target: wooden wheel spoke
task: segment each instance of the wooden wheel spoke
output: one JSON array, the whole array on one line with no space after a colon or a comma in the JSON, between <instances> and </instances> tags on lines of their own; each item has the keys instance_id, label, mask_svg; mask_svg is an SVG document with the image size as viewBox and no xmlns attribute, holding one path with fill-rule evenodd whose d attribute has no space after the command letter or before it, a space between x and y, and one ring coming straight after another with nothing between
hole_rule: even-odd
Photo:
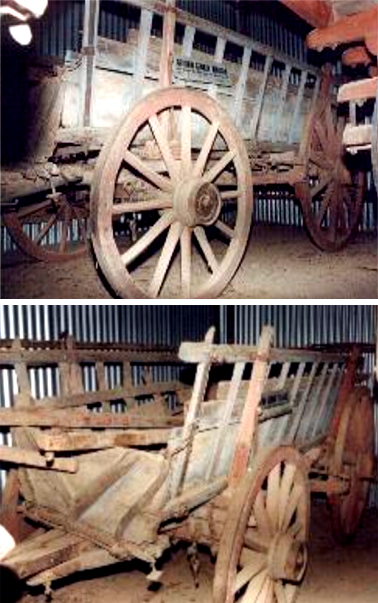
<instances>
[{"instance_id":1,"label":"wooden wheel spoke","mask_svg":"<svg viewBox=\"0 0 378 603\"><path fill-rule=\"evenodd\" d=\"M287 531L296 512L300 501L304 494L303 486L295 485L291 493L286 509L282 524L282 530Z\"/></svg>"},{"instance_id":2,"label":"wooden wheel spoke","mask_svg":"<svg viewBox=\"0 0 378 603\"><path fill-rule=\"evenodd\" d=\"M182 120L181 143L181 151L182 173L185 175L189 175L191 172L192 163L191 158L191 107L185 104L182 109Z\"/></svg>"},{"instance_id":3,"label":"wooden wheel spoke","mask_svg":"<svg viewBox=\"0 0 378 603\"><path fill-rule=\"evenodd\" d=\"M245 534L244 539L244 543L245 547L259 553L267 553L269 548L269 536L260 531L255 530L249 531Z\"/></svg>"},{"instance_id":4,"label":"wooden wheel spoke","mask_svg":"<svg viewBox=\"0 0 378 603\"><path fill-rule=\"evenodd\" d=\"M86 230L83 225L83 220L78 213L76 208L72 204L71 209L73 215L77 221L80 234L81 240L85 242L87 237L87 233Z\"/></svg>"},{"instance_id":5,"label":"wooden wheel spoke","mask_svg":"<svg viewBox=\"0 0 378 603\"><path fill-rule=\"evenodd\" d=\"M320 228L324 217L329 206L331 201L334 190L334 188L333 184L330 184L326 192L323 197L319 211L316 216L316 223L318 228Z\"/></svg>"},{"instance_id":6,"label":"wooden wheel spoke","mask_svg":"<svg viewBox=\"0 0 378 603\"><path fill-rule=\"evenodd\" d=\"M293 484L296 471L296 467L290 464L286 464L283 473L280 486L280 499L278 511L279 511L279 516L278 527L281 529L284 521L285 513L288 503L290 496L291 491Z\"/></svg>"},{"instance_id":7,"label":"wooden wheel spoke","mask_svg":"<svg viewBox=\"0 0 378 603\"><path fill-rule=\"evenodd\" d=\"M202 176L204 170L212 147L219 129L219 122L215 120L212 124L208 132L200 153L195 164L193 172L193 176L198 177Z\"/></svg>"},{"instance_id":8,"label":"wooden wheel spoke","mask_svg":"<svg viewBox=\"0 0 378 603\"><path fill-rule=\"evenodd\" d=\"M314 187L311 190L311 195L312 199L313 199L328 186L331 182L333 178L333 174L332 173L328 173L327 175L323 177L319 183Z\"/></svg>"},{"instance_id":9,"label":"wooden wheel spoke","mask_svg":"<svg viewBox=\"0 0 378 603\"><path fill-rule=\"evenodd\" d=\"M329 170L333 167L331 162L327 156L320 152L313 150L312 149L310 157L310 161L318 167L325 170Z\"/></svg>"},{"instance_id":10,"label":"wooden wheel spoke","mask_svg":"<svg viewBox=\"0 0 378 603\"><path fill-rule=\"evenodd\" d=\"M336 240L337 228L337 224L339 212L339 201L338 196L339 192L336 188L336 192L334 202L330 204L329 221L329 236L332 241Z\"/></svg>"},{"instance_id":11,"label":"wooden wheel spoke","mask_svg":"<svg viewBox=\"0 0 378 603\"><path fill-rule=\"evenodd\" d=\"M162 215L146 234L145 234L129 249L121 255L122 262L127 267L131 263L151 245L155 239L167 229L172 223L174 219L173 212L169 211Z\"/></svg>"},{"instance_id":12,"label":"wooden wheel spoke","mask_svg":"<svg viewBox=\"0 0 378 603\"><path fill-rule=\"evenodd\" d=\"M242 568L237 574L236 576L234 588L234 593L238 592L256 576L263 571L266 566L266 557L262 555L255 553L254 554L249 552L249 556L245 555L245 552L242 552L241 562ZM246 557L243 560L243 555Z\"/></svg>"},{"instance_id":13,"label":"wooden wheel spoke","mask_svg":"<svg viewBox=\"0 0 378 603\"><path fill-rule=\"evenodd\" d=\"M222 158L217 161L204 175L204 180L208 182L213 182L223 171L234 158L236 154L236 150L230 150L224 154Z\"/></svg>"},{"instance_id":14,"label":"wooden wheel spoke","mask_svg":"<svg viewBox=\"0 0 378 603\"><path fill-rule=\"evenodd\" d=\"M39 245L56 221L58 216L58 213L56 213L51 216L48 221L38 233L38 234L34 239L34 244Z\"/></svg>"},{"instance_id":15,"label":"wooden wheel spoke","mask_svg":"<svg viewBox=\"0 0 378 603\"><path fill-rule=\"evenodd\" d=\"M267 490L266 507L267 511L272 527L276 530L278 526L279 513L279 509L280 471L281 468L279 464L276 464L268 476Z\"/></svg>"},{"instance_id":16,"label":"wooden wheel spoke","mask_svg":"<svg viewBox=\"0 0 378 603\"><path fill-rule=\"evenodd\" d=\"M131 151L127 150L124 155L124 159L126 163L136 170L139 174L152 183L158 188L164 191L171 193L173 190L173 184L171 180L159 174L133 153Z\"/></svg>"},{"instance_id":17,"label":"wooden wheel spoke","mask_svg":"<svg viewBox=\"0 0 378 603\"><path fill-rule=\"evenodd\" d=\"M263 586L260 597L261 603L273 603L273 597L274 593L273 586L274 583L270 577L268 577Z\"/></svg>"},{"instance_id":18,"label":"wooden wheel spoke","mask_svg":"<svg viewBox=\"0 0 378 603\"><path fill-rule=\"evenodd\" d=\"M130 201L118 203L112 206L112 215L115 216L122 215L126 213L132 213L172 208L173 205L172 196L168 195L160 195L155 197L157 199L142 201L130 202Z\"/></svg>"},{"instance_id":19,"label":"wooden wheel spoke","mask_svg":"<svg viewBox=\"0 0 378 603\"><path fill-rule=\"evenodd\" d=\"M287 600L285 589L281 581L276 581L274 584L274 593L276 597L277 601L277 603L289 603L288 598Z\"/></svg>"},{"instance_id":20,"label":"wooden wheel spoke","mask_svg":"<svg viewBox=\"0 0 378 603\"><path fill-rule=\"evenodd\" d=\"M260 603L261 599L260 598L261 593L265 583L267 579L268 581L267 571L262 570L260 573L253 577L249 583L245 593L242 599L241 598L241 603Z\"/></svg>"},{"instance_id":21,"label":"wooden wheel spoke","mask_svg":"<svg viewBox=\"0 0 378 603\"><path fill-rule=\"evenodd\" d=\"M167 237L165 242L151 282L148 291L151 297L157 297L165 279L171 262L174 251L180 238L183 227L180 222L176 222L170 226Z\"/></svg>"},{"instance_id":22,"label":"wooden wheel spoke","mask_svg":"<svg viewBox=\"0 0 378 603\"><path fill-rule=\"evenodd\" d=\"M181 246L181 272L182 294L183 298L190 298L191 274L191 246L192 232L189 227L185 227L182 233L180 242Z\"/></svg>"},{"instance_id":23,"label":"wooden wheel spoke","mask_svg":"<svg viewBox=\"0 0 378 603\"><path fill-rule=\"evenodd\" d=\"M166 166L171 178L175 181L179 180L178 179L178 171L177 166L172 154L171 150L169 146L169 142L156 114L155 114L150 117L149 122L154 136L157 143Z\"/></svg>"},{"instance_id":24,"label":"wooden wheel spoke","mask_svg":"<svg viewBox=\"0 0 378 603\"><path fill-rule=\"evenodd\" d=\"M341 201L338 208L338 216L339 220L338 221L339 229L342 234L344 234L347 232L348 228L346 213L346 208L342 199L341 200Z\"/></svg>"},{"instance_id":25,"label":"wooden wheel spoke","mask_svg":"<svg viewBox=\"0 0 378 603\"><path fill-rule=\"evenodd\" d=\"M266 509L265 500L265 495L263 491L260 491L256 497L255 504L253 509L257 525L258 532L262 534L268 534L270 537L273 534L271 522Z\"/></svg>"},{"instance_id":26,"label":"wooden wheel spoke","mask_svg":"<svg viewBox=\"0 0 378 603\"><path fill-rule=\"evenodd\" d=\"M70 209L70 208L67 204L65 207L64 213L64 217L61 236L59 247L59 251L63 252L67 249L68 238L69 224L71 220L72 215Z\"/></svg>"},{"instance_id":27,"label":"wooden wheel spoke","mask_svg":"<svg viewBox=\"0 0 378 603\"><path fill-rule=\"evenodd\" d=\"M235 189L237 190L226 191L222 191L220 194L221 199L224 200L228 200L235 199L240 197L242 193L241 192L239 189Z\"/></svg>"},{"instance_id":28,"label":"wooden wheel spoke","mask_svg":"<svg viewBox=\"0 0 378 603\"><path fill-rule=\"evenodd\" d=\"M328 150L329 151L328 143L326 135L324 128L322 124L319 120L316 120L314 126L314 130L315 132L321 147L326 154Z\"/></svg>"},{"instance_id":29,"label":"wooden wheel spoke","mask_svg":"<svg viewBox=\"0 0 378 603\"><path fill-rule=\"evenodd\" d=\"M218 270L219 266L218 260L216 258L206 235L204 228L202 226L198 226L194 228L194 233L196 237L202 251L204 255L209 268L214 274Z\"/></svg>"},{"instance_id":30,"label":"wooden wheel spoke","mask_svg":"<svg viewBox=\"0 0 378 603\"><path fill-rule=\"evenodd\" d=\"M42 210L52 205L52 201L49 199L46 200L39 203L32 204L29 206L23 207L18 210L17 214L19 219L21 219L25 218Z\"/></svg>"},{"instance_id":31,"label":"wooden wheel spoke","mask_svg":"<svg viewBox=\"0 0 378 603\"><path fill-rule=\"evenodd\" d=\"M214 224L217 229L224 235L229 239L233 239L235 232L232 228L219 219Z\"/></svg>"}]
</instances>

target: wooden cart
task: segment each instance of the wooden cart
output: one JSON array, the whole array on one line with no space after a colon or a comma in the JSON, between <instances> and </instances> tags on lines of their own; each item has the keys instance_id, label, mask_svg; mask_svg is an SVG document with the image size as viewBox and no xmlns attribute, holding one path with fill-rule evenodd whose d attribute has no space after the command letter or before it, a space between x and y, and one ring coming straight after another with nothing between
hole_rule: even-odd
<instances>
[{"instance_id":1,"label":"wooden cart","mask_svg":"<svg viewBox=\"0 0 378 603\"><path fill-rule=\"evenodd\" d=\"M35 467L47 469L46 480L49 489L55 480L48 470L76 473L78 467L76 459L66 458L72 452L105 449L115 446L162 446L166 444L172 425L182 425L182 407L190 392L189 386L179 380L181 362L174 347L156 346L115 343L80 343L69 337L58 341L0 340L0 378L3 383L13 382L14 388L2 411L5 422L7 414L18 420L23 427L11 429L12 447L0 445L0 463L10 469L2 499L0 521L19 539L27 527L17 514L19 487L16 467Z\"/></svg>"},{"instance_id":2,"label":"wooden cart","mask_svg":"<svg viewBox=\"0 0 378 603\"><path fill-rule=\"evenodd\" d=\"M79 455L76 474L54 472L58 494L45 487L45 474L30 468L20 476L24 515L49 530L23 542L4 560L4 564L15 572L31 586L43 584L49 589L52 581L78 571L110 564L136 557L151 566L149 578L156 581L161 574L154 565L174 540L192 542L191 553L198 543L207 545L217 557L214 581L214 602L219 603L238 601L260 603L292 602L303 579L308 559L307 547L310 513L310 492L326 493L330 504L332 524L336 538L344 542L353 537L367 500L369 482L374 474L374 429L372 400L367 389L360 384L359 353L355 348L349 355L328 351L278 349L273 347L273 328L264 327L258 347L213 344L214 328L209 331L203 343L182 343L180 358L197 364L196 376L183 427L173 428L166 449L159 453L120 447ZM215 398L205 401L213 365L232 365L231 380L218 383Z\"/></svg>"},{"instance_id":3,"label":"wooden cart","mask_svg":"<svg viewBox=\"0 0 378 603\"><path fill-rule=\"evenodd\" d=\"M58 188L65 184L59 179L50 196L31 205L9 192L3 220L22 248L42 259L72 258L70 244L75 229L78 239L85 239L84 225L90 214L91 236L100 268L116 294L122 297L213 297L219 295L235 273L247 245L252 217L254 186L291 186L301 204L306 225L315 243L323 249L332 251L345 245L357 227L363 201L364 175L358 167L345 160L341 142L342 134L333 102L334 90L329 72L322 77L318 70L238 34L175 8L173 0L166 3L134 0L124 8L138 20L138 29L129 31L126 44L97 37L98 2L87 2L82 53L68 55L65 68L55 76L55 103L49 115L52 130L59 125L43 152L65 162L63 173L69 158L89 159L79 174L85 183L91 182L91 210L72 194L70 198ZM60 224L60 243L49 247L49 233ZM87 170L101 147L93 174ZM161 22L161 37L152 35ZM66 179L75 178L71 171Z\"/></svg>"}]
</instances>

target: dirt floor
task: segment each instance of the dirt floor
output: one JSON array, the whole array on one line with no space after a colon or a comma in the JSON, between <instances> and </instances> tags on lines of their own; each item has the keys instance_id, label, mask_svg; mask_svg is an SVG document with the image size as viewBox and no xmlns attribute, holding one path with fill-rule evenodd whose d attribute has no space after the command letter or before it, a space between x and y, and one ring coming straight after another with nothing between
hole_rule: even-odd
<instances>
[{"instance_id":1,"label":"dirt floor","mask_svg":"<svg viewBox=\"0 0 378 603\"><path fill-rule=\"evenodd\" d=\"M239 270L221 297L239 299L344 299L373 299L378 297L377 239L371 235L361 234L342 251L331 254L322 252L315 247L302 229L262 225L256 225L253 229L246 254ZM47 264L31 261L20 254L11 258L4 257L1 275L1 298L6 299L39 299L109 299L113 297L98 276L93 259L89 253L80 259L62 264Z\"/></svg>"},{"instance_id":2,"label":"dirt floor","mask_svg":"<svg viewBox=\"0 0 378 603\"><path fill-rule=\"evenodd\" d=\"M327 510L323 504L315 503L312 510L312 515L308 569L301 587L297 603L376 603L378 599L378 512L370 510L366 513L359 531L353 544L345 547L335 545L330 533L330 524ZM201 563L198 589L195 588L184 549L178 549L165 564L160 589L149 590L143 572L129 564L119 565L102 571L102 575L90 573L72 578L64 584L60 583L53 594L53 602L58 603L211 603L211 593L214 568L207 553L201 551L200 558ZM46 599L42 594L27 594L17 600L21 603L45 603ZM9 593L2 592L1 603L13 603L16 599Z\"/></svg>"}]
</instances>

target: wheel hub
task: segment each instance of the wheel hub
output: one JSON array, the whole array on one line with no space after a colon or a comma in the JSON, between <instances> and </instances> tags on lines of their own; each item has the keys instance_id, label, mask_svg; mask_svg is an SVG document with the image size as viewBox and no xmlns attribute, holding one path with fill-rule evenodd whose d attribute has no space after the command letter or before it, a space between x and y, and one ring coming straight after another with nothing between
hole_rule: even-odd
<instances>
[{"instance_id":1,"label":"wheel hub","mask_svg":"<svg viewBox=\"0 0 378 603\"><path fill-rule=\"evenodd\" d=\"M221 198L218 189L212 183L204 182L200 179L189 179L178 184L174 193L173 206L176 214L181 223L187 226L192 227L199 225L208 225L212 224L218 219L221 208Z\"/></svg>"},{"instance_id":2,"label":"wheel hub","mask_svg":"<svg viewBox=\"0 0 378 603\"><path fill-rule=\"evenodd\" d=\"M287 580L293 582L299 582L303 577L307 562L307 549L305 543L296 540L289 534L279 534L273 541L270 548L268 556L268 573L273 580Z\"/></svg>"}]
</instances>

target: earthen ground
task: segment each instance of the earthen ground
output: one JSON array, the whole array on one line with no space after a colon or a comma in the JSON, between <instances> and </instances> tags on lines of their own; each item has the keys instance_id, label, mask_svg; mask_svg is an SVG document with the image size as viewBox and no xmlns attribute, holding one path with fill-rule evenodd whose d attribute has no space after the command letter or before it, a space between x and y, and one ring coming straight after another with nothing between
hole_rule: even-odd
<instances>
[{"instance_id":1,"label":"earthen ground","mask_svg":"<svg viewBox=\"0 0 378 603\"><path fill-rule=\"evenodd\" d=\"M255 225L250 236L248 247L240 268L221 296L222 299L374 299L378 297L378 254L376 237L361 233L343 250L336 253L325 253L316 248L311 242L303 229L261 225ZM89 252L81 258L62 264L49 264L33 261L19 253L10 257L4 257L1 275L1 295L3 299L110 299L114 297L99 277L93 257ZM150 277L146 274L147 282Z\"/></svg>"},{"instance_id":2,"label":"earthen ground","mask_svg":"<svg viewBox=\"0 0 378 603\"><path fill-rule=\"evenodd\" d=\"M352 544L344 547L335 544L330 532L330 520L324 504L315 502L312 506L311 532L309 544L309 563L304 582L301 587L297 603L376 603L378 599L378 511L373 509L367 510L356 538ZM130 563L112 567L104 571L78 575L59 585L53 594L53 603L211 603L211 592L214 568L209 556L204 550L200 555L201 565L199 579L199 588L195 588L194 582L187 562L184 548L178 548L163 566L164 571L159 590L149 590L143 571ZM20 599L20 603L44 603L45 599L43 594L27 594ZM3 592L2 603L8 603Z\"/></svg>"}]
</instances>

